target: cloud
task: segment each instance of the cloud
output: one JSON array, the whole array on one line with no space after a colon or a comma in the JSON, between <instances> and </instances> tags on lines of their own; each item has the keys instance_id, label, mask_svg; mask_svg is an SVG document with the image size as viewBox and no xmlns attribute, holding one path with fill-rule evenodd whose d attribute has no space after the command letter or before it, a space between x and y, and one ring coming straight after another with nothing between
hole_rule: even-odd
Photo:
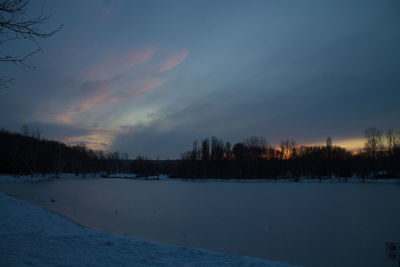
<instances>
[{"instance_id":1,"label":"cloud","mask_svg":"<svg viewBox=\"0 0 400 267\"><path fill-rule=\"evenodd\" d=\"M71 125L72 123L73 112L73 108L70 104L63 112L54 113L53 116L53 117L56 121L61 123L65 125Z\"/></svg>"},{"instance_id":2,"label":"cloud","mask_svg":"<svg viewBox=\"0 0 400 267\"><path fill-rule=\"evenodd\" d=\"M344 138L340 139L333 139L333 145L342 147L346 149L351 151L355 151L359 149L364 147L365 143L365 139L363 138ZM322 145L322 146L326 145L326 142L311 142L313 143L304 144L308 146L318 145Z\"/></svg>"},{"instance_id":3,"label":"cloud","mask_svg":"<svg viewBox=\"0 0 400 267\"><path fill-rule=\"evenodd\" d=\"M142 155L154 159L158 157L161 159L175 159L179 158L181 152L187 151L191 148L192 142L198 138L195 134L172 130L160 133L158 122L157 121L147 126L140 125L131 127L130 133L118 136L111 145L111 149L122 151L129 153L130 157L134 158L138 155Z\"/></svg>"},{"instance_id":4,"label":"cloud","mask_svg":"<svg viewBox=\"0 0 400 267\"><path fill-rule=\"evenodd\" d=\"M143 83L140 88L133 92L130 96L133 96L155 88L161 85L167 80L164 79L156 78L151 80L150 80Z\"/></svg>"},{"instance_id":5,"label":"cloud","mask_svg":"<svg viewBox=\"0 0 400 267\"><path fill-rule=\"evenodd\" d=\"M41 133L45 138L54 139L62 141L72 136L83 136L89 134L89 130L83 127L76 125L67 125L63 123L55 123L33 122L28 122L30 123L25 123L29 126L31 126L39 129Z\"/></svg>"},{"instance_id":6,"label":"cloud","mask_svg":"<svg viewBox=\"0 0 400 267\"><path fill-rule=\"evenodd\" d=\"M128 85L121 86L112 86L110 87L108 83L99 86L97 90L93 94L88 97L81 100L79 106L78 110L81 112L86 111L92 109L101 109L117 103L125 102L130 100L139 94L143 93L157 87L161 85L165 82L165 79L155 78L150 80L140 81L134 81Z\"/></svg>"},{"instance_id":7,"label":"cloud","mask_svg":"<svg viewBox=\"0 0 400 267\"><path fill-rule=\"evenodd\" d=\"M65 113L56 116L58 122L71 123L74 112L83 112L94 109L102 109L114 104L128 101L140 94L160 86L166 81L166 78L159 77L161 72L165 72L182 63L190 51L187 49L173 54L156 68L152 68L145 70L141 69L128 73L127 70L131 67L147 61L152 57L156 50L154 45L139 49L134 49L127 53L116 54L100 63L95 67L88 70L82 77L83 81L79 95L72 100L79 104L72 104L74 107L69 106ZM146 73L142 76L138 74Z\"/></svg>"},{"instance_id":8,"label":"cloud","mask_svg":"<svg viewBox=\"0 0 400 267\"><path fill-rule=\"evenodd\" d=\"M53 139L72 145L83 143L87 145L89 149L100 150L110 150L115 138L129 134L131 132L131 128L119 126L113 127L104 127L94 128L83 125L77 125L75 124L67 125L63 123L50 123L36 122L32 122L27 124L39 129L42 135L49 139Z\"/></svg>"},{"instance_id":9,"label":"cloud","mask_svg":"<svg viewBox=\"0 0 400 267\"><path fill-rule=\"evenodd\" d=\"M110 104L108 101L112 95L118 89L114 88L109 88L105 85L104 85L102 86L101 86L94 92L89 96L85 98L81 99L80 103L79 104L78 111L81 112L89 110L95 108L100 109L98 108L103 108L109 105Z\"/></svg>"},{"instance_id":10,"label":"cloud","mask_svg":"<svg viewBox=\"0 0 400 267\"><path fill-rule=\"evenodd\" d=\"M139 49L135 48L128 51L119 52L114 54L110 56L103 56L105 57L102 62L97 63L96 66L93 67L84 72L83 77L85 80L98 79L107 76L120 74L127 69L139 64L143 63L147 61L152 57L156 50L156 46L147 46Z\"/></svg>"},{"instance_id":11,"label":"cloud","mask_svg":"<svg viewBox=\"0 0 400 267\"><path fill-rule=\"evenodd\" d=\"M162 63L160 67L159 66L159 71L160 73L165 72L182 63L185 59L189 53L189 49L183 49L185 50L175 53Z\"/></svg>"},{"instance_id":12,"label":"cloud","mask_svg":"<svg viewBox=\"0 0 400 267\"><path fill-rule=\"evenodd\" d=\"M105 17L109 17L113 12L115 10L116 2L114 1L110 1L108 2L104 1L101 3L101 7L102 13L103 13Z\"/></svg>"},{"instance_id":13,"label":"cloud","mask_svg":"<svg viewBox=\"0 0 400 267\"><path fill-rule=\"evenodd\" d=\"M50 132L52 137L69 144L85 143L90 148L97 150L107 150L117 137L129 133L129 129L125 127L119 126L117 120L110 120L120 108L120 105L110 113L108 111L100 112L103 109L115 104L120 104L131 100L138 95L157 87L164 83L165 79L155 78L149 80L132 82L125 87L109 87L113 83L108 81L94 82L90 85L86 84L86 88L90 88L90 92L85 94L83 98L76 97L75 102L71 99L67 105L52 105L47 107L45 111L49 123L42 124L46 133Z\"/></svg>"},{"instance_id":14,"label":"cloud","mask_svg":"<svg viewBox=\"0 0 400 267\"><path fill-rule=\"evenodd\" d=\"M106 150L110 149L113 142L118 136L123 135L130 133L130 129L123 127L113 128L107 129L103 128L97 129L88 129L84 134L78 135L72 135L61 139L61 141L65 142L72 145L82 143L86 144L90 148L96 150Z\"/></svg>"},{"instance_id":15,"label":"cloud","mask_svg":"<svg viewBox=\"0 0 400 267\"><path fill-rule=\"evenodd\" d=\"M130 68L150 60L155 52L155 46L149 46L141 49L134 49L127 53L117 53L101 61L94 67L87 70L85 74L77 78L79 82L69 91L70 95L64 95L58 103L52 103L44 112L48 122L65 127L81 129L78 134L60 134L60 140L69 144L85 143L92 149L106 150L111 148L116 139L129 133L129 129L124 127L126 121L120 119L132 109L129 105L137 97L163 85L169 78L163 73L182 63L190 51L186 49L172 54L164 60L157 58L148 64L135 68ZM135 112L135 120L129 120L128 127L136 126L140 122L142 117ZM153 118L145 117L151 121L156 120L153 114Z\"/></svg>"}]
</instances>

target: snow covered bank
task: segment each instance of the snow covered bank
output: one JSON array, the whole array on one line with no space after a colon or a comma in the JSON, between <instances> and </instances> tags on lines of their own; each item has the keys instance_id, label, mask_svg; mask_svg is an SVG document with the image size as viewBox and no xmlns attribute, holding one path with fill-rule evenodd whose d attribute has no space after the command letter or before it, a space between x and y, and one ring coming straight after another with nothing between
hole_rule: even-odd
<instances>
[{"instance_id":1,"label":"snow covered bank","mask_svg":"<svg viewBox=\"0 0 400 267\"><path fill-rule=\"evenodd\" d=\"M10 182L36 182L45 181L53 179L87 179L100 178L100 175L97 175L89 174L85 176L80 175L78 176L75 175L70 173L63 173L58 176L53 175L55 174L44 175L46 176L40 175L36 175L32 176L28 175L22 175L16 176L14 175L0 174L0 183L3 182L5 183Z\"/></svg>"},{"instance_id":2,"label":"snow covered bank","mask_svg":"<svg viewBox=\"0 0 400 267\"><path fill-rule=\"evenodd\" d=\"M162 177L158 180L172 181L195 182L249 182L272 183L335 183L333 184L340 183L344 184L349 183L354 183L359 184L364 183L368 183L381 184L379 183L388 184L400 184L400 178L381 179L367 178L363 181L359 178L355 177L344 179L345 178L335 179L336 178L328 179L324 179L320 180L318 179L304 178L300 178L297 182L292 179L274 179L270 178L260 179L244 179L234 178L230 179L212 178L176 178ZM141 178L140 181L145 179Z\"/></svg>"},{"instance_id":3,"label":"snow covered bank","mask_svg":"<svg viewBox=\"0 0 400 267\"><path fill-rule=\"evenodd\" d=\"M111 174L109 176L105 177L100 173L95 174L91 173L84 175L76 175L72 173L62 173L57 176L53 174L49 174L44 176L40 175L36 175L32 176L28 175L19 175L17 176L9 174L0 174L0 183L3 182L5 183L10 182L36 182L49 180L54 179L92 179L101 178L110 179L114 178L121 179L126 179L149 180L162 180L169 179L167 175L154 176L146 177L137 177L136 174L125 173L121 173Z\"/></svg>"},{"instance_id":4,"label":"snow covered bank","mask_svg":"<svg viewBox=\"0 0 400 267\"><path fill-rule=\"evenodd\" d=\"M37 176L33 177L29 176L19 176L17 177L12 175L8 175L0 174L0 183L3 182L33 182L49 180L54 178L54 176Z\"/></svg>"},{"instance_id":5,"label":"snow covered bank","mask_svg":"<svg viewBox=\"0 0 400 267\"><path fill-rule=\"evenodd\" d=\"M293 179L240 179L236 178L232 179L208 178L195 178L191 179L185 178L171 178L166 175L143 177L138 177L134 174L122 173L112 174L107 177L104 177L100 174L86 174L85 176L81 175L77 176L71 173L62 173L57 177L52 174L44 176L39 175L32 177L28 175L23 175L16 177L12 175L8 175L0 174L0 183L17 182L36 182L54 179L94 179L98 178L111 179L124 179L147 180L177 181L194 182L255 182L288 183L295 182ZM347 179L342 178L322 179L322 180L306 178L302 177L296 182L306 183L363 183L360 178L356 177L347 178ZM365 178L364 183L375 183L396 184L400 184L400 178L381 179Z\"/></svg>"},{"instance_id":6,"label":"snow covered bank","mask_svg":"<svg viewBox=\"0 0 400 267\"><path fill-rule=\"evenodd\" d=\"M159 244L138 239L122 237L81 227L59 216L27 202L0 194L0 266L23 266L27 265L40 266L53 266L57 265L74 266L198 266L261 266L282 267L293 266L288 264L268 261L264 259L229 255L220 253L216 253L206 250L187 247Z\"/></svg>"}]
</instances>

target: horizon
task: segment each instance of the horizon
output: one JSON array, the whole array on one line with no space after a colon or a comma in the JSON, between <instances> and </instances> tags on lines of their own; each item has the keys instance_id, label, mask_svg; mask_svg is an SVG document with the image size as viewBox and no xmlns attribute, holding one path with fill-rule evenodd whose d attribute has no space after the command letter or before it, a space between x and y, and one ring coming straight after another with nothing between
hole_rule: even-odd
<instances>
[{"instance_id":1,"label":"horizon","mask_svg":"<svg viewBox=\"0 0 400 267\"><path fill-rule=\"evenodd\" d=\"M210 138L215 137L220 140L225 144L228 142L233 146L240 143L247 145L246 143L255 138L260 141L259 145L265 147L269 147L277 151L281 151L282 142L289 142L295 148L298 149L304 147L323 147L327 146L327 139L330 138L331 145L334 147L339 147L346 150L354 155L359 153L361 151L366 151L366 145L368 141L366 137L352 140L339 140L335 142L329 135L325 141L305 144L301 143L297 143L295 139L289 140L290 139L282 140L280 144L274 144L268 143L267 139L261 136L251 136L236 143L231 143L230 140L224 140L216 136L211 136L198 140L194 140L190 145L191 147L195 143L200 144L202 140L208 139L209 142ZM106 153L111 153L116 152L128 154L128 160L134 160L140 157L144 157L144 159L153 161L164 160L181 160L181 155L189 151L181 151L179 157L173 158L164 158L160 159L158 155L154 157L150 157L140 154L136 154L132 156L124 151L114 151L91 148L82 142L70 143L55 139L50 139L43 135L40 128L34 128L33 126L23 125L20 131L11 131L2 127L0 130L11 134L17 134L23 136L28 136L40 140L55 141L71 147L79 145L85 145L87 149L97 152L102 151ZM380 129L376 129L381 132L382 144L387 150L387 140L384 140L386 133ZM395 134L400 134L400 130L390 129Z\"/></svg>"},{"instance_id":2,"label":"horizon","mask_svg":"<svg viewBox=\"0 0 400 267\"><path fill-rule=\"evenodd\" d=\"M29 57L26 62L35 69L2 62L0 68L5 76L15 78L15 85L0 90L0 126L17 133L24 124L40 128L43 136L70 144L85 143L90 149L127 152L131 156L143 155L149 158L176 159L184 152L190 149L194 141L214 136L233 143L241 142L250 136L264 136L269 144L277 147L282 139L294 139L298 144L311 145L324 144L327 137L331 137L334 144L353 151L364 146L363 131L372 126L382 129L399 128L400 100L400 52L397 47L400 40L398 9L400 5L399 1L339 1L331 3L317 1L289 2L256 1L249 3L237 1L178 1L162 2L100 1L93 3L73 1L63 3L42 0L29 3L27 16L39 15L43 5L45 14L52 14L44 28L50 31L63 24L63 29L50 38L37 41L44 52ZM32 50L32 43L21 42L16 45L8 44L3 45L4 50L12 54L22 55Z\"/></svg>"}]
</instances>

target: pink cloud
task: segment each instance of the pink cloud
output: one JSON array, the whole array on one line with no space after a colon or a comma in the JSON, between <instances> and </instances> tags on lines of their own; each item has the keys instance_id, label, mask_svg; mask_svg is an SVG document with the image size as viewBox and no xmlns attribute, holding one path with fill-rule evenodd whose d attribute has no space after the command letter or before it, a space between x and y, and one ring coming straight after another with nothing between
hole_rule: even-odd
<instances>
[{"instance_id":1,"label":"pink cloud","mask_svg":"<svg viewBox=\"0 0 400 267\"><path fill-rule=\"evenodd\" d=\"M184 49L183 51L175 53L164 62L161 65L159 69L159 72L163 72L167 71L180 64L184 61L187 56L189 52L189 49Z\"/></svg>"},{"instance_id":2,"label":"pink cloud","mask_svg":"<svg viewBox=\"0 0 400 267\"><path fill-rule=\"evenodd\" d=\"M105 102L117 91L118 91L117 87L111 87L113 82L119 79L110 79L108 80L104 80L97 82L93 83L93 88L85 92L85 94L80 95L75 101L75 107L78 112L83 112L90 109L94 107L100 107ZM88 86L89 88L92 86Z\"/></svg>"},{"instance_id":3,"label":"pink cloud","mask_svg":"<svg viewBox=\"0 0 400 267\"><path fill-rule=\"evenodd\" d=\"M51 102L53 103L48 103L44 104L38 113L37 112L37 117L44 118L46 122L53 123L59 123L65 125L71 125L73 124L73 120L74 110L72 105L70 104L60 104L56 102Z\"/></svg>"},{"instance_id":4,"label":"pink cloud","mask_svg":"<svg viewBox=\"0 0 400 267\"><path fill-rule=\"evenodd\" d=\"M149 46L144 48L138 49L133 49L127 52L119 53L107 58L96 66L86 71L84 75L86 79L95 79L100 77L113 75L120 74L125 70L136 65L143 63L147 61L152 57L156 50L155 46Z\"/></svg>"},{"instance_id":5,"label":"pink cloud","mask_svg":"<svg viewBox=\"0 0 400 267\"><path fill-rule=\"evenodd\" d=\"M99 109L104 108L116 103L120 102L124 102L131 99L139 94L144 92L155 88L163 84L166 80L161 80L157 78L153 79L139 82L132 83L129 87L122 88L118 87L110 88L104 87L100 88L93 94L89 97L80 100L78 107L78 110L81 112L86 111L92 109Z\"/></svg>"},{"instance_id":6,"label":"pink cloud","mask_svg":"<svg viewBox=\"0 0 400 267\"><path fill-rule=\"evenodd\" d=\"M156 50L155 46L149 46L141 49L134 49L126 53L119 53L107 58L95 67L88 70L83 78L82 93L78 95L71 101L67 107L64 107L62 112L58 111L56 114L52 112L51 119L66 125L74 125L74 118L81 122L87 114L91 116L91 113L85 113L106 108L112 105L129 101L140 95L160 86L167 81L167 77L161 73L169 70L180 64L185 60L189 53L188 48L171 55L160 64L153 66L147 64L145 68L135 69L135 72L130 72L133 76L125 75L118 75L123 73L128 69L136 65L146 62L152 57ZM105 135L98 132L91 135Z\"/></svg>"},{"instance_id":7,"label":"pink cloud","mask_svg":"<svg viewBox=\"0 0 400 267\"><path fill-rule=\"evenodd\" d=\"M103 92L98 92L94 95L81 101L79 107L79 111L83 112L84 111L91 109L96 106L100 107L107 99L111 94L110 92L106 91L101 91Z\"/></svg>"},{"instance_id":8,"label":"pink cloud","mask_svg":"<svg viewBox=\"0 0 400 267\"><path fill-rule=\"evenodd\" d=\"M90 134L109 135L117 135L126 134L130 133L130 129L128 128L117 128L115 129L94 129L89 131Z\"/></svg>"},{"instance_id":9,"label":"pink cloud","mask_svg":"<svg viewBox=\"0 0 400 267\"><path fill-rule=\"evenodd\" d=\"M92 93L90 95L80 99L76 107L78 112L83 112L95 108L97 109L106 107L112 104L128 100L139 94L143 93L159 86L165 82L165 80L161 80L157 75L162 72L165 72L182 63L188 55L189 51L187 48L181 51L173 54L163 62L155 69L152 70L152 74L148 73L155 78L148 80L136 81L132 84L128 86L121 85L110 87L113 81L105 82ZM127 53L121 53L117 55L113 55L97 66L87 71L84 77L86 80L104 78L105 75L110 76L120 74L131 67L147 61L152 57L156 50L155 46L149 46L141 49L135 49Z\"/></svg>"},{"instance_id":10,"label":"pink cloud","mask_svg":"<svg viewBox=\"0 0 400 267\"><path fill-rule=\"evenodd\" d=\"M55 119L65 125L71 125L72 123L73 110L71 105L66 108L66 109L63 113L59 113L55 114Z\"/></svg>"},{"instance_id":11,"label":"pink cloud","mask_svg":"<svg viewBox=\"0 0 400 267\"><path fill-rule=\"evenodd\" d=\"M161 80L156 78L148 81L143 82L139 84L133 84L132 87L135 88L140 88L135 90L134 89L130 91L131 92L122 96L116 96L109 100L107 103L112 104L120 102L124 102L130 100L136 96L140 94L160 86L161 85L165 82L165 80Z\"/></svg>"},{"instance_id":12,"label":"pink cloud","mask_svg":"<svg viewBox=\"0 0 400 267\"><path fill-rule=\"evenodd\" d=\"M163 84L166 81L158 80L157 81L153 81L141 88L135 91L135 94L139 94L144 92L155 88Z\"/></svg>"}]
</instances>

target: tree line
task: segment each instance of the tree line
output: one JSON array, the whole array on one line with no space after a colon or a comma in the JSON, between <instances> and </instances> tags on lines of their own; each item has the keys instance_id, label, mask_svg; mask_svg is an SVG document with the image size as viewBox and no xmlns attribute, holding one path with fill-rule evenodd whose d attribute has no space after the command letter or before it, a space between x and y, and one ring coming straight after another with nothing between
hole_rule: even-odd
<instances>
[{"instance_id":1,"label":"tree line","mask_svg":"<svg viewBox=\"0 0 400 267\"><path fill-rule=\"evenodd\" d=\"M113 173L123 172L127 172L129 168L128 154L117 151L113 152L95 151L87 148L86 144L79 144L70 146L61 142L48 140L42 137L39 129L27 126L23 126L20 133L13 133L4 129L0 129L0 173L8 173L16 176L23 175L28 175L32 176L53 174L56 176L64 172L72 173L85 176L89 173L96 175L99 174L106 176Z\"/></svg>"},{"instance_id":2,"label":"tree line","mask_svg":"<svg viewBox=\"0 0 400 267\"><path fill-rule=\"evenodd\" d=\"M251 179L292 179L296 181L302 177L313 178L321 180L331 178L347 181L348 178L356 176L362 180L369 177L380 178L400 177L400 131L391 129L385 131L372 127L365 130L365 146L360 150L351 152L341 147L333 145L332 140L329 136L324 146L298 146L294 140L286 140L282 141L279 148L275 148L268 144L263 137L251 137L243 142L232 144L216 137L206 138L200 143L194 141L192 150L183 153L180 161L170 175L175 177L194 178L223 178L228 179L232 178Z\"/></svg>"},{"instance_id":3,"label":"tree line","mask_svg":"<svg viewBox=\"0 0 400 267\"><path fill-rule=\"evenodd\" d=\"M40 131L32 127L23 126L20 133L13 133L4 129L0 130L0 173L35 176L52 174L56 176L62 173L72 173L85 176L89 173L93 175L100 174L105 177L115 173L133 173L140 177L158 176L160 174L166 174L172 177L188 178L259 179L292 179L296 181L302 178L328 179L333 178L346 181L350 177L359 177L363 182L365 178L387 178L400 177L400 131L391 129L385 131L372 127L365 130L365 144L362 149L352 152L333 144L332 139L328 137L325 145L317 146L298 146L294 140L283 140L278 148L271 146L263 137L251 137L242 142L233 145L216 137L207 138L200 142L195 141L191 150L182 154L180 160L150 160L140 155L134 160L130 160L127 153L97 151L90 149L84 144L68 145L61 142L48 140L42 137Z\"/></svg>"}]
</instances>

